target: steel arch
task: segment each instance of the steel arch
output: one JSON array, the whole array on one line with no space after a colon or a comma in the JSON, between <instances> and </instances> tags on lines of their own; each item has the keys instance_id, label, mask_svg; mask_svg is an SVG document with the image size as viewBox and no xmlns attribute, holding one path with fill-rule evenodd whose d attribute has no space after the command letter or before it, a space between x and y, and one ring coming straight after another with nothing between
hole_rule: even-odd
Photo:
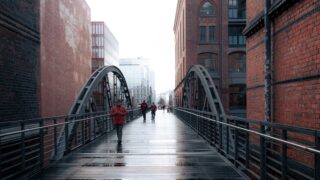
<instances>
[{"instance_id":1,"label":"steel arch","mask_svg":"<svg viewBox=\"0 0 320 180\"><path fill-rule=\"evenodd\" d=\"M128 107L131 107L131 100L129 90L125 79L120 69L115 66L105 66L98 69L92 74L90 78L80 92L80 94L73 105L69 113L69 115L79 114L84 113L85 108L85 104L88 102L92 94L94 89L99 83L103 78L107 78L108 73L114 73L120 81L121 83L121 87L123 87L123 92L124 92ZM106 93L108 99L109 107L111 107L111 103L110 100L112 99L110 93Z\"/></svg>"},{"instance_id":2,"label":"steel arch","mask_svg":"<svg viewBox=\"0 0 320 180\"><path fill-rule=\"evenodd\" d=\"M205 67L201 65L193 65L189 69L184 81L183 92L183 101L182 103L184 107L188 108L192 108L193 101L192 101L195 96L198 96L199 92L195 92L194 88L192 86L193 80L198 79L199 79L205 93L206 99L207 102L211 112L215 115L225 115L225 113L220 97L213 81L209 73Z\"/></svg>"},{"instance_id":3,"label":"steel arch","mask_svg":"<svg viewBox=\"0 0 320 180\"><path fill-rule=\"evenodd\" d=\"M101 81L104 83L104 97L107 98L108 108L111 109L112 103L112 99L113 99L113 104L118 97L117 90L118 92L117 85L117 78L120 82L120 89L119 89L122 93L121 97L122 99L124 94L126 101L127 107L130 108L132 107L130 94L125 78L120 69L115 66L103 66L96 70L91 76L85 85L81 90L80 93L69 111L69 115L77 115L84 114L88 103L91 103L94 90L98 86ZM77 123L71 121L68 126L68 141L65 137L66 130L65 132L65 127L62 127L59 135L58 142L58 148L53 159L57 160L62 158L65 152L66 147L70 144L75 131L77 127ZM113 81L115 89L114 88L113 98L112 97L108 75L109 73L113 73Z\"/></svg>"}]
</instances>

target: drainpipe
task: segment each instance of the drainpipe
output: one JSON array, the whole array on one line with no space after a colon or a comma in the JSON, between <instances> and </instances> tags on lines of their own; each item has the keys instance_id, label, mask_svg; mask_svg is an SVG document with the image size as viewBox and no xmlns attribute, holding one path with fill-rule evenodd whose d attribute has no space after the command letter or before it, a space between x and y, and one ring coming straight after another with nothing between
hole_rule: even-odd
<instances>
[{"instance_id":1,"label":"drainpipe","mask_svg":"<svg viewBox=\"0 0 320 180\"><path fill-rule=\"evenodd\" d=\"M264 25L265 37L265 119L267 122L271 122L271 76L271 30L271 22L270 18L268 14L268 10L270 9L270 0L265 0L265 8L264 21L265 27Z\"/></svg>"}]
</instances>

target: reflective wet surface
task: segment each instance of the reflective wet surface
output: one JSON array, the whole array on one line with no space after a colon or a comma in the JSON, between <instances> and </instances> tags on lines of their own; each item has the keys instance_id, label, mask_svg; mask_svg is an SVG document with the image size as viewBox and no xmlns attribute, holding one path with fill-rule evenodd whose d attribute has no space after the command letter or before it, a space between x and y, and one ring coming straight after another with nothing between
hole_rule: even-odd
<instances>
[{"instance_id":1,"label":"reflective wet surface","mask_svg":"<svg viewBox=\"0 0 320 180\"><path fill-rule=\"evenodd\" d=\"M156 116L155 121L151 121L151 113L147 114L147 121L144 123L142 118L136 120L123 127L123 141L122 145L117 145L117 138L115 132L106 135L67 156L62 160L48 169L41 178L46 179L150 179L154 180L159 179L242 179L240 175L212 148L200 137L192 130L172 114L159 111Z\"/></svg>"}]
</instances>

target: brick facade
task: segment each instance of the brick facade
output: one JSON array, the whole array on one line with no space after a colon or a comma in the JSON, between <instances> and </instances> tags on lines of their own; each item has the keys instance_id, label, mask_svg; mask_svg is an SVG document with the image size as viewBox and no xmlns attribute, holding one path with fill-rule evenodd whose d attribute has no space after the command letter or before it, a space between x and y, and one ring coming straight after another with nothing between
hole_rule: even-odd
<instances>
[{"instance_id":1,"label":"brick facade","mask_svg":"<svg viewBox=\"0 0 320 180\"><path fill-rule=\"evenodd\" d=\"M317 0L308 0L292 1L285 0L281 1L273 1L270 8L269 13L271 20L271 64L272 68L271 105L271 122L281 124L296 126L306 128L320 129L320 28L320 2ZM263 15L264 4L259 4L254 0L248 0L247 8L248 24L244 32L247 37L247 116L249 119L265 120L265 87L264 83L265 53L265 39ZM311 167L315 167L314 162L314 156L303 151L292 148L287 149L288 158L293 159L304 165ZM314 143L315 139L311 136L294 133L289 133L288 138L292 141L310 143ZM278 134L277 130L272 130L272 133ZM282 150L274 146L273 148L278 151Z\"/></svg>"},{"instance_id":2,"label":"brick facade","mask_svg":"<svg viewBox=\"0 0 320 180\"><path fill-rule=\"evenodd\" d=\"M311 128L320 128L320 46L320 15L319 11L320 3L316 0L304 0L297 3L290 4L290 6L272 19L272 84L272 121L276 123L286 124ZM247 36L247 84L248 88L247 97L247 102L248 108L247 112L248 118L264 120L264 57L265 59L264 35L263 28ZM253 0L248 1L247 7L253 6L257 2ZM255 9L249 8L247 14L255 14Z\"/></svg>"},{"instance_id":3,"label":"brick facade","mask_svg":"<svg viewBox=\"0 0 320 180\"><path fill-rule=\"evenodd\" d=\"M79 0L75 1L69 0L61 0L57 1L47 0L41 0L41 65L41 117L48 117L68 114L72 105L78 96L81 89L84 86L91 74L91 52L90 9L84 0ZM54 142L53 135L53 129L48 129L48 133L45 137L46 141L45 142L44 166L48 166L52 153L52 145Z\"/></svg>"},{"instance_id":4,"label":"brick facade","mask_svg":"<svg viewBox=\"0 0 320 180\"><path fill-rule=\"evenodd\" d=\"M214 70L210 72L220 95L226 112L233 113L230 109L230 93L229 86L241 84L245 86L245 72L233 73L229 72L230 65L228 61L232 54L242 53L245 54L245 46L238 47L231 47L229 43L229 27L233 25L237 25L241 24L245 25L245 17L237 19L230 19L229 14L229 2L224 0L179 0L177 5L175 21L174 27L176 48L175 46L176 57L175 60L176 73L175 80L176 85L175 92L175 104L178 106L182 106L182 95L183 79L192 65L197 64L202 64L200 58L202 54L211 54L215 60L208 66L213 66ZM206 16L202 16L200 12L205 3L210 3L213 8L213 15ZM206 27L206 41L202 41L199 39L201 26ZM214 40L208 40L209 27L214 27ZM245 114L245 110L241 109L241 115Z\"/></svg>"},{"instance_id":5,"label":"brick facade","mask_svg":"<svg viewBox=\"0 0 320 180\"><path fill-rule=\"evenodd\" d=\"M90 16L90 9L84 0L79 0L75 1L69 0L56 1L44 0L41 3L41 114L43 117L60 115L64 115L68 113L75 99L91 74L91 47Z\"/></svg>"},{"instance_id":6,"label":"brick facade","mask_svg":"<svg viewBox=\"0 0 320 180\"><path fill-rule=\"evenodd\" d=\"M0 72L0 90L1 94L0 99L0 121L11 121L25 119L29 119L39 117L40 113L39 102L39 81L38 77L39 73L39 60L40 46L39 23L39 0L29 1L24 0L22 1L15 0L13 1L0 1Z\"/></svg>"}]
</instances>

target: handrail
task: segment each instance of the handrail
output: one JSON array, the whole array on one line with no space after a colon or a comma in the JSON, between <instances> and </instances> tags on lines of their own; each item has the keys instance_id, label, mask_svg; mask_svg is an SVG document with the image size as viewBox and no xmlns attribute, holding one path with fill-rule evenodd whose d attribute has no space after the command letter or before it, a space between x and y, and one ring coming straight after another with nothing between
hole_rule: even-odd
<instances>
[{"instance_id":1,"label":"handrail","mask_svg":"<svg viewBox=\"0 0 320 180\"><path fill-rule=\"evenodd\" d=\"M98 112L93 112L80 114L64 115L52 116L52 117L36 118L28 119L11 121L1 121L0 124L18 123L24 122L28 122L37 121L39 122L39 120L43 121L50 120L58 119L69 118L85 115L92 115L104 113L106 113L109 111L96 111Z\"/></svg>"},{"instance_id":2,"label":"handrail","mask_svg":"<svg viewBox=\"0 0 320 180\"><path fill-rule=\"evenodd\" d=\"M64 118L72 118L82 116L88 115L91 117L89 117L75 120L61 123L58 123L50 125L44 126L22 130L10 132L8 133L0 134L0 138L3 137L12 135L26 132L38 130L47 128L52 127L63 125L71 123L84 121L92 118L96 118L108 116L112 115L110 113L102 115L96 116L91 116L89 115L93 115L90 113L87 114L85 114L73 116L61 116ZM139 108L134 109L128 110L128 112L139 110ZM96 115L99 112L95 112ZM102 112L104 111L99 111ZM52 118L47 118L50 119Z\"/></svg>"},{"instance_id":3,"label":"handrail","mask_svg":"<svg viewBox=\"0 0 320 180\"><path fill-rule=\"evenodd\" d=\"M314 135L315 131L316 132L320 133L320 131L316 129L314 129L302 127L281 124L268 122L254 119L249 119L247 118L230 115L220 115L221 118L227 118L240 121L243 122L251 123L259 125L261 124L266 126L279 128L282 129L287 128L287 130L289 130L299 132L303 131L302 132L309 135ZM201 113L209 115L212 115L212 112L208 112L194 109L184 108L180 108L179 106L179 109L195 111ZM174 107L173 107L171 108L176 108ZM214 115L216 115L215 113Z\"/></svg>"},{"instance_id":4,"label":"handrail","mask_svg":"<svg viewBox=\"0 0 320 180\"><path fill-rule=\"evenodd\" d=\"M320 156L320 150L319 150L309 147L299 144L289 141L278 138L271 136L255 131L230 124L210 118L193 113L182 109L183 108L179 108L173 107L174 109L190 114L195 116L200 117L209 121L215 122L219 124L221 124L237 129L251 133L264 137L268 139L270 139L296 147L301 149L306 150L310 152L319 154ZM320 132L317 130L313 130L319 135L320 135Z\"/></svg>"}]
</instances>

